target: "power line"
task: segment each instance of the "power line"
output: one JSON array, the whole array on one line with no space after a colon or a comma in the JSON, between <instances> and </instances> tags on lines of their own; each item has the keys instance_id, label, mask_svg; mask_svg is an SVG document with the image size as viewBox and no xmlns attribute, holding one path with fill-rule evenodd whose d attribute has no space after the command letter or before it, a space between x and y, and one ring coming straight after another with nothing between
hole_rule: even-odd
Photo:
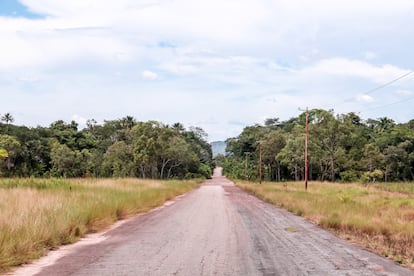
<instances>
[{"instance_id":1,"label":"power line","mask_svg":"<svg viewBox=\"0 0 414 276\"><path fill-rule=\"evenodd\" d=\"M409 100L414 100L414 97L409 97L411 98L408 98L394 102L383 105L378 106L365 109L361 111L357 111L360 112L361 112L361 113L366 111L375 110L373 109L378 109L394 105L404 102L411 101Z\"/></svg>"},{"instance_id":2,"label":"power line","mask_svg":"<svg viewBox=\"0 0 414 276\"><path fill-rule=\"evenodd\" d=\"M381 89L391 84L396 82L401 79L406 77L411 74L414 73L414 70L409 72L403 75L384 84L379 86L364 93L362 94L371 94L376 91Z\"/></svg>"},{"instance_id":3,"label":"power line","mask_svg":"<svg viewBox=\"0 0 414 276\"><path fill-rule=\"evenodd\" d=\"M366 95L371 94L394 83L414 73L414 70L412 70L408 72L386 83L380 85L363 93L359 93L362 95ZM336 106L344 104L353 100L355 96L350 98L345 99L340 102L336 104ZM390 104L388 105L393 105L391 104Z\"/></svg>"},{"instance_id":4,"label":"power line","mask_svg":"<svg viewBox=\"0 0 414 276\"><path fill-rule=\"evenodd\" d=\"M406 77L413 73L414 73L414 70L411 71L400 76L382 85L370 90L363 94L366 94L364 95L370 94L391 84L396 82L401 79ZM405 102L409 101L414 99L414 97L409 97L411 98L408 98L390 103L382 105L364 109L364 110L358 112L362 112L360 113L367 111L384 108L390 106Z\"/></svg>"}]
</instances>

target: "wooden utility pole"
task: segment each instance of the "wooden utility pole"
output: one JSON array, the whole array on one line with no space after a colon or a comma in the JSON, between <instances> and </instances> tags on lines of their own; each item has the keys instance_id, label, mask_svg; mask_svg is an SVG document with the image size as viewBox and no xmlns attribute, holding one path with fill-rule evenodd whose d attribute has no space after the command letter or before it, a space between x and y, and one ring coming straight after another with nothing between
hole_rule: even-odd
<instances>
[{"instance_id":1,"label":"wooden utility pole","mask_svg":"<svg viewBox=\"0 0 414 276\"><path fill-rule=\"evenodd\" d=\"M259 144L259 182L261 185L262 181L262 141L260 141Z\"/></svg>"},{"instance_id":2,"label":"wooden utility pole","mask_svg":"<svg viewBox=\"0 0 414 276\"><path fill-rule=\"evenodd\" d=\"M305 139L305 190L307 190L308 182L308 108L306 108L306 117L305 134L306 132Z\"/></svg>"}]
</instances>

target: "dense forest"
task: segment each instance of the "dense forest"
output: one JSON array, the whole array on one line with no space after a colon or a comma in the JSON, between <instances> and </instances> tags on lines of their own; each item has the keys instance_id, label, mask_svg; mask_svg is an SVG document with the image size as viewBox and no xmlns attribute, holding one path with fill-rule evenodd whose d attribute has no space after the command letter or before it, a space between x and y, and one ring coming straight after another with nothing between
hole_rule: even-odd
<instances>
[{"instance_id":1,"label":"dense forest","mask_svg":"<svg viewBox=\"0 0 414 276\"><path fill-rule=\"evenodd\" d=\"M102 124L98 124L95 120L88 120L86 128L79 130L76 122L67 123L61 120L54 122L48 127L40 127L31 128L13 125L13 116L9 113L1 115L0 132L0 176L11 177L83 177L87 176L100 177L125 177L158 178L162 179L175 178L211 177L212 157L211 147L206 140L208 135L200 128L194 127L187 130L179 123L169 126L156 121L140 122L129 116L116 120L106 121Z\"/></svg>"},{"instance_id":2,"label":"dense forest","mask_svg":"<svg viewBox=\"0 0 414 276\"><path fill-rule=\"evenodd\" d=\"M414 177L414 120L400 124L387 117L364 120L354 113L334 115L333 110L314 109L309 111L309 179L325 181L360 181L364 182L377 181L412 181ZM216 162L222 166L226 175L235 178L257 180L259 173L259 144L262 148L263 179L272 181L295 180L300 180L304 179L305 155L305 135L306 113L302 113L297 117L284 121L274 118L267 119L263 125L247 126L239 136L227 140L226 157L220 156L216 158Z\"/></svg>"}]
</instances>

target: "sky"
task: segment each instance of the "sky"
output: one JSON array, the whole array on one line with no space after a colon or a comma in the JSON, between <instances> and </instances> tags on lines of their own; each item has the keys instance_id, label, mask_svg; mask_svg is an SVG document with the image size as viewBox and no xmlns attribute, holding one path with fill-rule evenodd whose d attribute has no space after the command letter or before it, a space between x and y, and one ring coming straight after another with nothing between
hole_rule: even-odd
<instances>
[{"instance_id":1,"label":"sky","mask_svg":"<svg viewBox=\"0 0 414 276\"><path fill-rule=\"evenodd\" d=\"M263 123L266 118L279 118L283 120L298 116L305 107L331 109L338 113L357 112L363 119L389 117L398 122L406 122L414 117L414 74L409 74L414 68L414 2L410 0L338 0L334 1L316 0L208 0L0 0L0 114L11 113L17 125L36 126L47 126L56 120L77 121L82 128L88 118L101 122L133 115L138 121L156 120L168 124L182 122L186 127L195 126L203 128L209 135L208 141L223 140L238 135L245 126ZM374 89L407 74L408 75L380 89Z\"/></svg>"}]
</instances>

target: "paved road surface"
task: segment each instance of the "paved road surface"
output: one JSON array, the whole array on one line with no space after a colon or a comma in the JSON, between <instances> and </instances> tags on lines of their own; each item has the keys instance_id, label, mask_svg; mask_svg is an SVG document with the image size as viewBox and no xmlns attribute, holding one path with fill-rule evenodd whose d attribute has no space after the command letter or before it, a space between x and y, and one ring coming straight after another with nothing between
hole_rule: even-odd
<instances>
[{"instance_id":1,"label":"paved road surface","mask_svg":"<svg viewBox=\"0 0 414 276\"><path fill-rule=\"evenodd\" d=\"M104 240L96 244L81 246L71 253L63 257L50 266L46 266L36 275L227 275L414 275L414 272L404 268L388 260L351 245L301 218L263 202L243 192L216 171L216 176L194 191L178 199L171 205L138 217L106 233Z\"/></svg>"}]
</instances>

